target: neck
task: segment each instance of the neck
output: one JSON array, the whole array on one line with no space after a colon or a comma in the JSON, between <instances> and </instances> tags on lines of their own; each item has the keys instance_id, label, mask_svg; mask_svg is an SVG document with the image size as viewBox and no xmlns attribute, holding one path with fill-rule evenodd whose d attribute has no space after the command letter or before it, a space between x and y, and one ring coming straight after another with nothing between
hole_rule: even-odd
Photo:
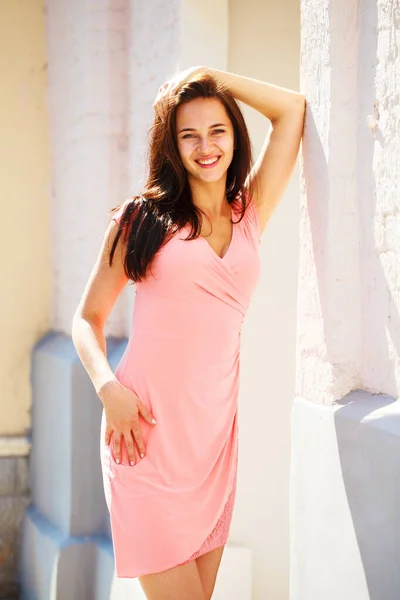
<instances>
[{"instance_id":1,"label":"neck","mask_svg":"<svg viewBox=\"0 0 400 600\"><path fill-rule=\"evenodd\" d=\"M217 218L227 214L228 204L226 193L226 177L225 177L218 181L210 183L199 182L198 180L194 181L189 180L189 182L192 194L193 204L201 210L208 216L212 218Z\"/></svg>"}]
</instances>

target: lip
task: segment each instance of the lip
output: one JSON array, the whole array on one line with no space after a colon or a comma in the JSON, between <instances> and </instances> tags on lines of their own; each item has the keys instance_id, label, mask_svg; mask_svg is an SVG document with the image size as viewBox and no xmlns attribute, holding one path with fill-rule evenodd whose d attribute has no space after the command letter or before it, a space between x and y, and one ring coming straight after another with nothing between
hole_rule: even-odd
<instances>
[{"instance_id":1,"label":"lip","mask_svg":"<svg viewBox=\"0 0 400 600\"><path fill-rule=\"evenodd\" d=\"M211 156L211 157L200 159L195 160L196 164L198 164L198 166L205 169L214 167L218 164L221 157L222 156ZM199 163L198 160L208 160L212 158L216 158L218 159L214 162L213 163L204 165Z\"/></svg>"}]
</instances>

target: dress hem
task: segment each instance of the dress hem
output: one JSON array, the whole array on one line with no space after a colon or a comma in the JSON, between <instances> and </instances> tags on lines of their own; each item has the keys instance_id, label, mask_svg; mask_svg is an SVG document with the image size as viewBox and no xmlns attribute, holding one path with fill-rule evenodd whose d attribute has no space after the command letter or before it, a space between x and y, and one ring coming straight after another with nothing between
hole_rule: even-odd
<instances>
[{"instance_id":1,"label":"dress hem","mask_svg":"<svg viewBox=\"0 0 400 600\"><path fill-rule=\"evenodd\" d=\"M135 579L146 575L162 573L176 567L185 565L199 557L218 548L222 548L226 545L229 535L230 524L232 517L235 498L236 494L237 470L236 470L231 490L222 512L218 518L216 523L209 534L208 534L198 550L192 554L189 558L183 561L161 569L156 571L153 570L142 573L138 575L120 575L116 572L117 579ZM214 543L210 543L216 533L221 526L222 528L225 522L229 524L220 532L219 536L215 538ZM206 545L210 542L209 546Z\"/></svg>"}]
</instances>

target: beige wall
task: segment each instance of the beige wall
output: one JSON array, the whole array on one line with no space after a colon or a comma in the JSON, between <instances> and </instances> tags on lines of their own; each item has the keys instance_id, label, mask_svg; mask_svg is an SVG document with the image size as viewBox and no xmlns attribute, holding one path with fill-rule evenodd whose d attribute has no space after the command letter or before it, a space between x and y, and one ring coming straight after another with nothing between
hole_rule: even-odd
<instances>
[{"instance_id":1,"label":"beige wall","mask_svg":"<svg viewBox=\"0 0 400 600\"><path fill-rule=\"evenodd\" d=\"M181 47L179 68L184 69L196 65L205 65L226 71L227 67L229 41L229 0L201 0L183 0L181 14Z\"/></svg>"},{"instance_id":2,"label":"beige wall","mask_svg":"<svg viewBox=\"0 0 400 600\"><path fill-rule=\"evenodd\" d=\"M0 67L1 83L0 106L0 180L2 223L2 234L0 238L1 273L0 320L1 343L0 348L0 435L21 435L30 424L30 357L33 344L49 329L50 308L49 171L50 167L46 104L46 70L44 16L44 3L40 0L31 0L27 2L0 2Z\"/></svg>"},{"instance_id":3,"label":"beige wall","mask_svg":"<svg viewBox=\"0 0 400 600\"><path fill-rule=\"evenodd\" d=\"M262 276L245 321L242 340L240 415L240 449L238 494L230 537L230 541L244 544L253 550L253 597L268 600L287 600L289 593L289 537L288 506L290 454L290 413L294 393L297 273L298 266L299 176L296 168L286 193L263 234L260 252L262 263ZM228 70L299 90L300 13L298 0L230 0L230 17ZM243 108L250 131L256 158L267 132L267 122L263 117L247 107Z\"/></svg>"}]
</instances>

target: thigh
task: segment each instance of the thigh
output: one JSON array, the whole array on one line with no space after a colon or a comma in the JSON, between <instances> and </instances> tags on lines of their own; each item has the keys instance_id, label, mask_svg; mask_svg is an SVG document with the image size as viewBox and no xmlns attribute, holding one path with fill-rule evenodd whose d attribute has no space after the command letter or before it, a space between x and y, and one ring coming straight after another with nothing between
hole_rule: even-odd
<instances>
[{"instance_id":1,"label":"thigh","mask_svg":"<svg viewBox=\"0 0 400 600\"><path fill-rule=\"evenodd\" d=\"M211 600L215 585L218 571L224 550L224 546L222 546L204 554L197 558L196 561L200 578L205 595L205 600Z\"/></svg>"},{"instance_id":2,"label":"thigh","mask_svg":"<svg viewBox=\"0 0 400 600\"><path fill-rule=\"evenodd\" d=\"M167 570L160 573L147 575L139 577L139 581L146 596L147 600L206 600L203 589L197 565L195 560L190 562Z\"/></svg>"}]
</instances>

